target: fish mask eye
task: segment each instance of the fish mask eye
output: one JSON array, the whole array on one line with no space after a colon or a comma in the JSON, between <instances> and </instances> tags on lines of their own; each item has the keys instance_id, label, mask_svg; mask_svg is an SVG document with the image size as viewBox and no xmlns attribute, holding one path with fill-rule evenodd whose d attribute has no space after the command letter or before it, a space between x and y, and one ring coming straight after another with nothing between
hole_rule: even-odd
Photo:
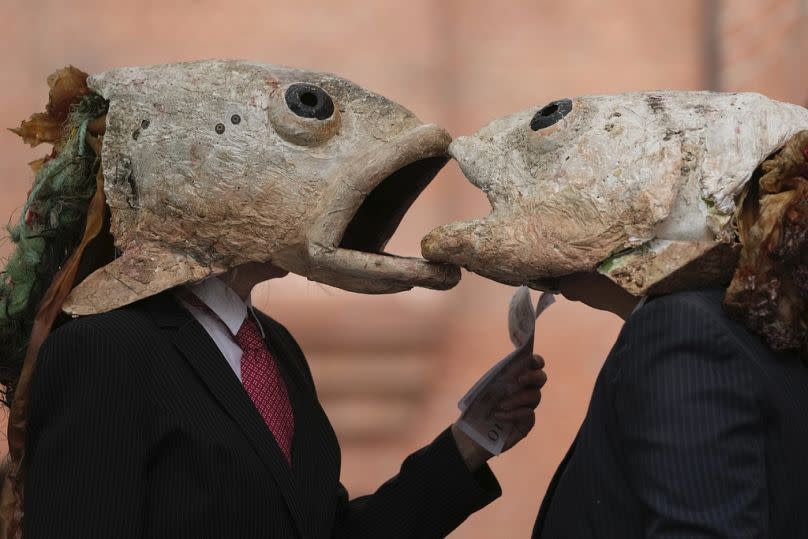
<instances>
[{"instance_id":1,"label":"fish mask eye","mask_svg":"<svg viewBox=\"0 0 808 539\"><path fill-rule=\"evenodd\" d=\"M270 121L276 133L283 139L293 144L303 146L316 146L324 143L333 137L339 130L341 122L340 110L336 106L331 96L322 88L314 84L301 82L296 82L288 85L279 92L274 93L268 112Z\"/></svg>"},{"instance_id":2,"label":"fish mask eye","mask_svg":"<svg viewBox=\"0 0 808 539\"><path fill-rule=\"evenodd\" d=\"M569 99L563 99L561 100L553 101L542 108L534 115L530 123L530 128L535 131L548 127L556 123L566 116L572 109L572 101Z\"/></svg>"},{"instance_id":3,"label":"fish mask eye","mask_svg":"<svg viewBox=\"0 0 808 539\"><path fill-rule=\"evenodd\" d=\"M330 96L322 89L315 85L304 83L298 83L288 87L285 93L285 101L290 110L300 117L307 118L315 118L319 120L324 120L332 116L334 109L334 105Z\"/></svg>"}]
</instances>

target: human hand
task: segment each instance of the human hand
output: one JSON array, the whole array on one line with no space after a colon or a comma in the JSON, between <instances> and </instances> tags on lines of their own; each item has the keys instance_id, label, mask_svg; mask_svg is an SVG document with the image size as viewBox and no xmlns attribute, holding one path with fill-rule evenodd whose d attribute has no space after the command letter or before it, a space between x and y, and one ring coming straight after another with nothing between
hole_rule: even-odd
<instances>
[{"instance_id":1,"label":"human hand","mask_svg":"<svg viewBox=\"0 0 808 539\"><path fill-rule=\"evenodd\" d=\"M547 376L543 370L544 360L541 356L534 354L531 369L520 375L517 379L519 385L517 389L509 395L504 396L497 406L497 410L494 414L495 419L513 424L513 428L504 446L503 451L509 450L527 435L535 424L535 410L541 401L541 389L547 381ZM494 455L478 444L460 429L456 422L451 428L460 453L470 470L474 471Z\"/></svg>"}]
</instances>

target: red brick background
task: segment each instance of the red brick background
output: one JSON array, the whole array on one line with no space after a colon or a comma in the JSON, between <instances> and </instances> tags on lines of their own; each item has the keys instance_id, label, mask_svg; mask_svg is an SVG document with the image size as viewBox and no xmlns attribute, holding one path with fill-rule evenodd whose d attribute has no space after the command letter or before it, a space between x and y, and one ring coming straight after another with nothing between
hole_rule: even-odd
<instances>
[{"instance_id":1,"label":"red brick background","mask_svg":"<svg viewBox=\"0 0 808 539\"><path fill-rule=\"evenodd\" d=\"M43 106L48 96L44 78L56 68L71 63L91 73L114 67L214 57L232 57L332 71L401 102L423 119L445 125L453 135L468 134L497 116L566 96L662 88L752 90L802 104L808 97L801 68L805 60L805 3L799 0L630 1L448 0L233 1L193 0L120 2L105 0L0 0L0 125L10 127ZM420 290L394 296L370 297L354 295L292 277L260 287L254 300L290 327L310 357L323 400L343 443L343 480L354 495L370 492L395 471L403 458L457 418L456 401L476 378L509 349L504 315L512 289L466 274L457 289L441 293ZM527 537L544 491L581 421L597 371L620 325L615 317L561 300L538 324L537 350L546 356L549 381L534 432L526 441L492 463L505 491L503 498L468 520L452 537L469 539ZM486 198L466 183L452 163L416 203L389 247L398 254L419 255L419 238L437 224L488 212ZM11 133L0 134L0 215L11 215L20 206L32 179L26 163L44 154L44 149L29 150Z\"/></svg>"}]
</instances>

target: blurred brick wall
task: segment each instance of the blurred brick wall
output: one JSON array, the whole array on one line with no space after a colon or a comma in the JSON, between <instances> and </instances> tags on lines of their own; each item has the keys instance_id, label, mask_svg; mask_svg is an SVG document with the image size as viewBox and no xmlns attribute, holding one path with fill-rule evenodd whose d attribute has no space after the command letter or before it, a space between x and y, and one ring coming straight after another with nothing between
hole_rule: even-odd
<instances>
[{"instance_id":1,"label":"blurred brick wall","mask_svg":"<svg viewBox=\"0 0 808 539\"><path fill-rule=\"evenodd\" d=\"M773 98L803 104L808 103L808 81L804 72L805 52L808 45L808 33L805 28L808 21L808 3L804 0L725 0L717 3L719 7L716 27L718 48L718 89L761 92Z\"/></svg>"},{"instance_id":2,"label":"blurred brick wall","mask_svg":"<svg viewBox=\"0 0 808 539\"><path fill-rule=\"evenodd\" d=\"M696 89L707 87L708 3L699 0L637 2L629 0L508 1L446 0L297 2L196 0L120 2L93 0L0 0L1 43L4 53L0 60L0 126L13 126L46 102L45 77L54 69L70 62L92 73L113 67L212 57L232 57L332 71L407 105L422 119L445 125L454 136L470 133L497 116L566 96L661 88ZM370 492L396 471L402 459L457 418L456 400L494 362L510 349L504 314L513 289L467 274L455 290L442 293L420 290L392 296L368 297L339 291L292 276L258 289L255 301L291 328L310 358L325 405L343 443L343 480L354 495ZM501 499L468 520L452 537L469 539L527 537L548 482L583 417L594 379L620 325L615 317L561 300L539 323L537 350L547 357L549 379L535 429L528 440L492 463L505 491ZM754 89L784 99L803 101L799 67L805 57L798 30L801 2L743 0L718 3L715 41L721 45L720 79L723 89ZM469 186L451 163L416 203L388 248L398 254L419 255L419 239L431 228L452 219L482 215L489 210L484 196ZM0 215L9 215L20 205L32 178L25 164L46 151L26 149L11 133L0 134ZM760 67L734 68L743 58Z\"/></svg>"}]
</instances>

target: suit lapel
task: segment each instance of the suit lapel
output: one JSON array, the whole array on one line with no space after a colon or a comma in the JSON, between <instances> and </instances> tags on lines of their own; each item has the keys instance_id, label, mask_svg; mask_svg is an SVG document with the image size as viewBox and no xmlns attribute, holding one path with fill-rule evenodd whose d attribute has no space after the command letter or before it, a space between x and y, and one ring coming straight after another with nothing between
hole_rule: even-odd
<instances>
[{"instance_id":1,"label":"suit lapel","mask_svg":"<svg viewBox=\"0 0 808 539\"><path fill-rule=\"evenodd\" d=\"M201 325L172 299L173 308L181 312L168 313L164 310L160 315L161 320L173 324L180 320L184 321L179 327L172 342L186 359L212 394L214 398L240 428L261 460L271 472L287 504L301 536L306 538L307 525L304 514L304 499L300 486L274 438L218 348Z\"/></svg>"},{"instance_id":2,"label":"suit lapel","mask_svg":"<svg viewBox=\"0 0 808 539\"><path fill-rule=\"evenodd\" d=\"M286 380L295 413L295 430L292 451L294 473L305 495L304 502L312 537L330 536L335 503L339 485L340 463L339 443L329 421L319 403L304 357L279 324L262 313L256 313L266 331L267 345L278 362Z\"/></svg>"}]
</instances>

